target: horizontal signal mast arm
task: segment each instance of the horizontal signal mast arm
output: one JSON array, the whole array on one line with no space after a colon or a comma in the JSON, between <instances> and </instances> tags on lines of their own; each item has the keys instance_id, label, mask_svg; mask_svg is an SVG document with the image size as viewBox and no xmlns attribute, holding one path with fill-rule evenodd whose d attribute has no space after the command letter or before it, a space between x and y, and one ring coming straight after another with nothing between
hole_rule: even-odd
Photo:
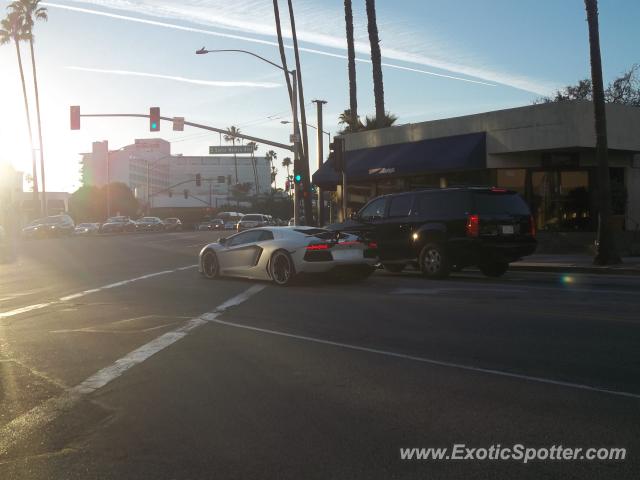
<instances>
[{"instance_id":1,"label":"horizontal signal mast arm","mask_svg":"<svg viewBox=\"0 0 640 480\"><path fill-rule=\"evenodd\" d=\"M295 150L294 145L280 143L269 140L251 136L241 133L236 133L235 137L258 143L264 144L291 151ZM146 118L151 116L147 114L80 114L80 117L123 117ZM186 121L183 124L196 128L227 135L229 133L227 130ZM159 119L172 122L173 118L161 116Z\"/></svg>"}]
</instances>

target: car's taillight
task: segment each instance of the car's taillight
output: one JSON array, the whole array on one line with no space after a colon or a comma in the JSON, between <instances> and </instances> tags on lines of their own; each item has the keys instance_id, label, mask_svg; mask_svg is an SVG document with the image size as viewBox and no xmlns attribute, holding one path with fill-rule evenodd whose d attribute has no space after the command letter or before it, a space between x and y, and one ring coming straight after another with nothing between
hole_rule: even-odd
<instances>
[{"instance_id":1,"label":"car's taillight","mask_svg":"<svg viewBox=\"0 0 640 480\"><path fill-rule=\"evenodd\" d=\"M369 242L368 247L368 248L372 249L376 249L378 248L378 244L375 242Z\"/></svg>"},{"instance_id":2,"label":"car's taillight","mask_svg":"<svg viewBox=\"0 0 640 480\"><path fill-rule=\"evenodd\" d=\"M326 243L315 243L307 246L306 249L307 251L311 251L328 250L330 247L330 245Z\"/></svg>"},{"instance_id":3,"label":"car's taillight","mask_svg":"<svg viewBox=\"0 0 640 480\"><path fill-rule=\"evenodd\" d=\"M535 237L536 233L536 228L534 216L530 215L529 220L530 228L530 232L529 230L530 235Z\"/></svg>"},{"instance_id":4,"label":"car's taillight","mask_svg":"<svg viewBox=\"0 0 640 480\"><path fill-rule=\"evenodd\" d=\"M479 215L473 214L468 216L466 227L467 236L474 237L479 237Z\"/></svg>"}]
</instances>

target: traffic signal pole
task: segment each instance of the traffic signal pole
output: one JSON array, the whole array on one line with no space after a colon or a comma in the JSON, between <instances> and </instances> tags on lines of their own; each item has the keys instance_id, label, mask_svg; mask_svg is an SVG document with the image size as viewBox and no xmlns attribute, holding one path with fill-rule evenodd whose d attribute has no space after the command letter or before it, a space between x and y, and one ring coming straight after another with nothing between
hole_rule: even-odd
<instances>
[{"instance_id":1,"label":"traffic signal pole","mask_svg":"<svg viewBox=\"0 0 640 480\"><path fill-rule=\"evenodd\" d=\"M313 100L317 108L317 150L318 168L321 168L323 164L323 104L328 103L323 100ZM318 218L317 216L318 227L324 226L324 192L318 185L317 190Z\"/></svg>"}]
</instances>

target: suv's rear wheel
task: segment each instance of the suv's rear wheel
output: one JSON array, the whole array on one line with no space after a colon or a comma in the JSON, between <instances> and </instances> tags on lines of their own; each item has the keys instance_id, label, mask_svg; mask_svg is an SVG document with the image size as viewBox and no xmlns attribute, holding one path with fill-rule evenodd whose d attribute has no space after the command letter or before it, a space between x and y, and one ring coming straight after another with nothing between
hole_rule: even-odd
<instances>
[{"instance_id":1,"label":"suv's rear wheel","mask_svg":"<svg viewBox=\"0 0 640 480\"><path fill-rule=\"evenodd\" d=\"M492 277L500 277L505 274L508 269L509 265L507 262L492 262L488 263L479 265L479 269L485 276Z\"/></svg>"},{"instance_id":2,"label":"suv's rear wheel","mask_svg":"<svg viewBox=\"0 0 640 480\"><path fill-rule=\"evenodd\" d=\"M384 263L383 265L384 269L390 272L397 273L401 272L405 268L405 264L389 263Z\"/></svg>"},{"instance_id":3,"label":"suv's rear wheel","mask_svg":"<svg viewBox=\"0 0 640 480\"><path fill-rule=\"evenodd\" d=\"M436 243L428 243L422 249L419 258L419 264L421 272L428 278L444 278L449 275L450 268L444 246Z\"/></svg>"}]
</instances>

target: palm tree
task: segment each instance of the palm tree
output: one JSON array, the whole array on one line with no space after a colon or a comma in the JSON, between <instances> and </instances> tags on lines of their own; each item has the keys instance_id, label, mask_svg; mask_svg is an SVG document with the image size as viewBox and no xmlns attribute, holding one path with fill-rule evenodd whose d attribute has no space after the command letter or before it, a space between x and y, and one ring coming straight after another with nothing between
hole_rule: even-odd
<instances>
[{"instance_id":1,"label":"palm tree","mask_svg":"<svg viewBox=\"0 0 640 480\"><path fill-rule=\"evenodd\" d=\"M247 145L248 146L252 147L251 158L251 162L254 176L255 188L256 196L259 195L259 183L258 179L257 168L254 153L258 148L258 144L255 142L248 142Z\"/></svg>"},{"instance_id":2,"label":"palm tree","mask_svg":"<svg viewBox=\"0 0 640 480\"><path fill-rule=\"evenodd\" d=\"M235 143L237 136L240 132L240 129L234 126L227 127L227 134L224 135L224 140L227 142L232 142L232 144L235 148ZM239 182L238 171L238 167L236 153L234 153L235 178L235 183L238 184Z\"/></svg>"},{"instance_id":3,"label":"palm tree","mask_svg":"<svg viewBox=\"0 0 640 480\"><path fill-rule=\"evenodd\" d=\"M354 118L358 119L357 108L357 95L356 72L355 58L354 35L352 5L352 0L344 0L346 31L347 42L348 64L349 90L350 106L349 111Z\"/></svg>"},{"instance_id":4,"label":"palm tree","mask_svg":"<svg viewBox=\"0 0 640 480\"><path fill-rule=\"evenodd\" d=\"M364 129L364 126L358 117L353 115L350 109L347 109L339 115L339 125L344 125L344 128L339 132L340 134L353 133Z\"/></svg>"},{"instance_id":5,"label":"palm tree","mask_svg":"<svg viewBox=\"0 0 640 480\"><path fill-rule=\"evenodd\" d=\"M38 192L37 169L36 160L33 145L33 140L28 100L20 50L19 46L19 42L27 39L20 24L20 17L16 12L12 11L0 23L0 45L9 44L12 40L15 45L22 87L26 116L28 127L28 131L32 161L33 196L33 201L34 205L38 205Z\"/></svg>"},{"instance_id":6,"label":"palm tree","mask_svg":"<svg viewBox=\"0 0 640 480\"><path fill-rule=\"evenodd\" d=\"M45 215L47 214L47 206L45 176L44 151L42 135L41 119L39 97L39 93L35 60L33 27L36 21L40 20L47 21L48 19L47 9L39 5L41 0L17 0L9 5L8 9L18 15L26 38L29 42L34 83L39 143L41 174L42 200L42 210Z\"/></svg>"},{"instance_id":7,"label":"palm tree","mask_svg":"<svg viewBox=\"0 0 640 480\"><path fill-rule=\"evenodd\" d=\"M309 157L308 134L302 75L294 14L292 0L288 0L288 4L293 48L297 74L298 96L299 101L302 139L304 153L300 167L302 177L303 201L306 223L308 225L313 225L313 215L311 197L310 193L311 189L311 182L309 166Z\"/></svg>"},{"instance_id":8,"label":"palm tree","mask_svg":"<svg viewBox=\"0 0 640 480\"><path fill-rule=\"evenodd\" d=\"M269 170L271 173L271 183L275 182L274 181L273 174L274 168L273 161L277 159L277 154L274 150L269 150L265 155L267 162L269 166Z\"/></svg>"},{"instance_id":9,"label":"palm tree","mask_svg":"<svg viewBox=\"0 0 640 480\"><path fill-rule=\"evenodd\" d=\"M364 125L361 124L361 130L374 130L380 128L384 128L392 126L397 120L397 116L388 112L386 112L381 121L374 117L366 116Z\"/></svg>"},{"instance_id":10,"label":"palm tree","mask_svg":"<svg viewBox=\"0 0 640 480\"><path fill-rule=\"evenodd\" d=\"M275 165L271 165L271 180L273 184L273 189L276 190L277 190L276 180L278 171Z\"/></svg>"},{"instance_id":11,"label":"palm tree","mask_svg":"<svg viewBox=\"0 0 640 480\"><path fill-rule=\"evenodd\" d=\"M290 178L291 180L290 171L290 167L293 163L290 157L285 157L282 161L282 166L287 169L286 170L286 177L289 184L290 186ZM290 189L289 187L289 191L290 193Z\"/></svg>"},{"instance_id":12,"label":"palm tree","mask_svg":"<svg viewBox=\"0 0 640 480\"><path fill-rule=\"evenodd\" d=\"M292 165L292 161L290 157L285 157L282 161L282 165L285 169L286 167L287 174L287 178L291 177L290 176L290 166Z\"/></svg>"},{"instance_id":13,"label":"palm tree","mask_svg":"<svg viewBox=\"0 0 640 480\"><path fill-rule=\"evenodd\" d=\"M607 132L604 95L599 37L598 14L597 0L585 0L585 4L589 33L589 39L594 111L596 139L596 155L598 162L598 195L599 203L598 250L593 263L600 265L616 264L621 262L615 244L612 225L611 191L609 173Z\"/></svg>"},{"instance_id":14,"label":"palm tree","mask_svg":"<svg viewBox=\"0 0 640 480\"><path fill-rule=\"evenodd\" d=\"M381 61L381 57L375 7L375 0L365 0L368 23L368 30L370 43L373 72L374 95L375 99L376 117L376 122L381 126L384 122L385 113L383 81Z\"/></svg>"}]
</instances>

